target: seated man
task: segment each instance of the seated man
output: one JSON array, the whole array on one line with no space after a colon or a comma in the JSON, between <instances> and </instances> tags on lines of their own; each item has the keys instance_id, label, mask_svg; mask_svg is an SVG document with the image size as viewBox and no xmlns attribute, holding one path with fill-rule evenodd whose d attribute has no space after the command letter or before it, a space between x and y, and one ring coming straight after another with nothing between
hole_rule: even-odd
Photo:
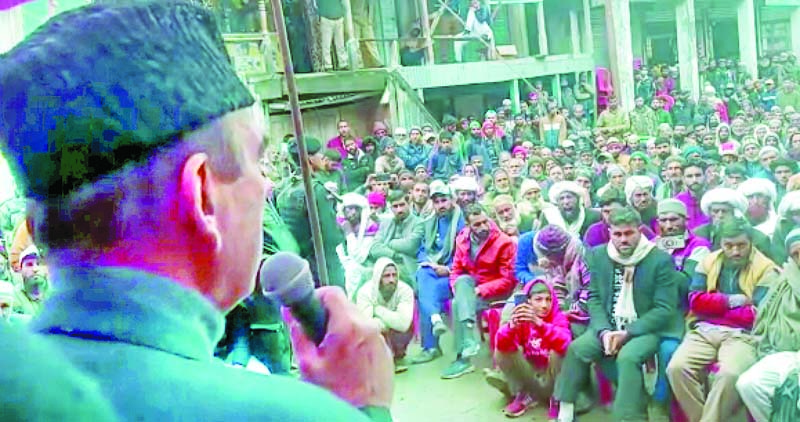
<instances>
[{"instance_id":1,"label":"seated man","mask_svg":"<svg viewBox=\"0 0 800 422\"><path fill-rule=\"evenodd\" d=\"M610 227L608 221L611 212L615 209L626 207L626 201L622 193L616 189L607 189L600 197L598 201L600 208L601 219L590 226L583 237L584 243L591 248L609 243L610 238L609 231ZM648 239L653 239L657 235L647 226L643 224L639 227L639 231Z\"/></svg>"},{"instance_id":2,"label":"seated man","mask_svg":"<svg viewBox=\"0 0 800 422\"><path fill-rule=\"evenodd\" d=\"M404 372L409 368L404 359L407 347L414 334L411 325L413 319L414 301L414 294L411 288L405 283L399 280L397 265L389 258L379 258L373 269L372 279L358 290L356 297L356 305L368 318L372 318L377 322L394 358L395 368L395 373Z\"/></svg>"},{"instance_id":3,"label":"seated man","mask_svg":"<svg viewBox=\"0 0 800 422\"><path fill-rule=\"evenodd\" d=\"M537 278L541 277L554 287L560 309L567 317L570 323L573 335L577 337L585 331L588 324L589 317L587 308L588 290L590 275L583 256L584 249L579 240L562 229L553 225L548 225L538 232L530 232L523 235L518 246L515 273L517 278L522 285Z\"/></svg>"},{"instance_id":4,"label":"seated man","mask_svg":"<svg viewBox=\"0 0 800 422\"><path fill-rule=\"evenodd\" d=\"M539 278L527 283L520 294L515 296L515 301L519 300L515 307L510 320L501 327L496 337L497 347L495 358L500 369L503 373L514 398L505 408L504 413L509 417L518 417L523 415L534 401L547 403L551 395L562 361L572 337L569 320L561 311L556 293L544 279Z\"/></svg>"},{"instance_id":5,"label":"seated man","mask_svg":"<svg viewBox=\"0 0 800 422\"><path fill-rule=\"evenodd\" d=\"M454 261L450 274L450 281L454 292L453 309L456 359L442 374L442 378L448 379L456 378L475 370L469 359L478 353L480 345L476 339L474 331L477 313L493 301L508 299L515 285L514 266L516 251L516 245L510 237L501 232L480 205L470 205L465 212L466 229L461 231L456 240Z\"/></svg>"},{"instance_id":6,"label":"seated man","mask_svg":"<svg viewBox=\"0 0 800 422\"><path fill-rule=\"evenodd\" d=\"M800 365L798 350L800 350L800 321L797 310L800 309L800 228L796 228L788 235L785 244L790 257L784 265L782 274L769 291L758 311L753 333L759 340L757 347L758 362L740 376L736 384L739 394L756 422L767 422L771 420L773 399L776 389L784 383L791 372L797 370Z\"/></svg>"},{"instance_id":7,"label":"seated man","mask_svg":"<svg viewBox=\"0 0 800 422\"><path fill-rule=\"evenodd\" d=\"M392 218L382 221L369 252L369 258L376 261L383 256L397 262L400 278L408 283L416 290L416 284L415 275L417 267L416 257L423 231L423 223L416 217L411 215L408 198L402 191L392 191L387 198L387 202L391 208Z\"/></svg>"},{"instance_id":8,"label":"seated man","mask_svg":"<svg viewBox=\"0 0 800 422\"><path fill-rule=\"evenodd\" d=\"M690 321L689 330L674 355L667 368L667 374L675 396L690 421L724 421L736 416L743 407L735 388L737 377L751 366L756 360L754 340L750 333L755 317L756 308L766 293L768 284L777 276L775 264L753 247L752 238L753 230L743 218L731 218L723 221L719 228L722 250L707 255L693 274L689 297ZM716 362L720 365L707 394L704 387L709 365Z\"/></svg>"},{"instance_id":9,"label":"seated man","mask_svg":"<svg viewBox=\"0 0 800 422\"><path fill-rule=\"evenodd\" d=\"M569 348L556 384L554 399L561 401L558 422L573 422L576 399L583 386L574 380L587 380L591 364L597 361L604 370L609 370L609 364L616 363L617 381L618 388L613 406L613 421L634 421L647 420L647 395L643 382L642 365L657 352L660 338L676 306L675 280L678 276L672 265L670 256L657 248L640 233L641 218L635 210L628 207L611 211L610 220L611 243L591 249L586 260L593 277L590 282L588 306L590 317L590 325L588 331L573 341Z\"/></svg>"},{"instance_id":10,"label":"seated man","mask_svg":"<svg viewBox=\"0 0 800 422\"><path fill-rule=\"evenodd\" d=\"M464 228L464 221L461 210L454 202L449 188L442 181L433 181L431 185L431 194L435 215L424 223L424 232L418 256L419 268L416 273L419 298L419 326L422 350L420 354L412 359L414 364L426 363L442 355L438 338L448 330L441 315L444 303L452 297L449 278L455 247L456 236Z\"/></svg>"},{"instance_id":11,"label":"seated man","mask_svg":"<svg viewBox=\"0 0 800 422\"><path fill-rule=\"evenodd\" d=\"M514 201L511 195L503 194L495 197L491 204L492 208L492 213L495 221L502 232L508 235L516 241L519 239L520 231L520 217L515 207Z\"/></svg>"},{"instance_id":12,"label":"seated man","mask_svg":"<svg viewBox=\"0 0 800 422\"><path fill-rule=\"evenodd\" d=\"M659 412L663 419L669 419L669 408L672 396L666 376L666 367L679 345L684 334L685 314L688 310L687 296L691 277L700 261L709 253L710 243L705 239L696 236L687 230L688 213L684 203L676 199L670 198L659 201L657 215L660 235L654 240L658 248L668 253L672 256L674 267L682 275L677 283L678 301L676 311L671 319L671 323L662 335L658 355L658 372L653 397L655 401L654 411Z\"/></svg>"},{"instance_id":13,"label":"seated man","mask_svg":"<svg viewBox=\"0 0 800 422\"><path fill-rule=\"evenodd\" d=\"M585 190L575 182L569 181L563 181L553 184L549 189L548 195L551 203L555 204L557 208L553 209L543 209L542 226L549 224L554 224L564 229L572 235L582 238L590 226L600 220L600 214L596 211L587 207L581 199L585 194Z\"/></svg>"},{"instance_id":14,"label":"seated man","mask_svg":"<svg viewBox=\"0 0 800 422\"><path fill-rule=\"evenodd\" d=\"M719 233L719 228L724 220L735 217L744 217L748 209L748 201L746 197L737 191L729 188L716 188L707 192L702 196L701 207L703 214L710 216L710 223L696 227L693 231L696 236L707 239L712 244L711 251L718 251L721 245ZM754 230L752 234L752 243L754 247L768 258L773 259L773 248L769 238L760 231Z\"/></svg>"}]
</instances>

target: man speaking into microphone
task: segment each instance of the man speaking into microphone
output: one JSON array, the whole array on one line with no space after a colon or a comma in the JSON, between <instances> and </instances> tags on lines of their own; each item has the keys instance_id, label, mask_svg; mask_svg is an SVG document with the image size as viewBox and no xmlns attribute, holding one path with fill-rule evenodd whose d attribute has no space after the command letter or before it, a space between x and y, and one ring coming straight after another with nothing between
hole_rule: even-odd
<instances>
[{"instance_id":1,"label":"man speaking into microphone","mask_svg":"<svg viewBox=\"0 0 800 422\"><path fill-rule=\"evenodd\" d=\"M304 378L327 390L283 377L266 377L213 362L212 351L223 331L223 314L252 291L262 244L262 217L266 183L259 169L266 123L253 98L234 72L210 11L181 1L120 1L109 4L97 4L66 12L49 21L4 56L0 56L0 136L5 151L29 199L35 241L46 251L54 292L30 327L97 383L121 420L219 420L342 421L387 420L392 394L392 361L376 324L365 321L340 289L322 289L317 293L328 314L327 333L319 347L310 347L303 333L294 328L293 337L304 346L297 351Z\"/></svg>"}]
</instances>

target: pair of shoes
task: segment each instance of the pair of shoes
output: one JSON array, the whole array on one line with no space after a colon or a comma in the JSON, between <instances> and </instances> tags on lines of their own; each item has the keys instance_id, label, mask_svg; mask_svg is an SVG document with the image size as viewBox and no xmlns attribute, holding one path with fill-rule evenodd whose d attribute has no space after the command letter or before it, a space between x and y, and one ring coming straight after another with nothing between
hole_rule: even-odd
<instances>
[{"instance_id":1,"label":"pair of shoes","mask_svg":"<svg viewBox=\"0 0 800 422\"><path fill-rule=\"evenodd\" d=\"M439 337L446 333L448 329L446 325L443 321L440 320L433 324L432 331L434 335L434 336Z\"/></svg>"},{"instance_id":2,"label":"pair of shoes","mask_svg":"<svg viewBox=\"0 0 800 422\"><path fill-rule=\"evenodd\" d=\"M409 369L409 365L404 357L399 359L395 359L394 362L395 370L395 374L405 372Z\"/></svg>"},{"instance_id":3,"label":"pair of shoes","mask_svg":"<svg viewBox=\"0 0 800 422\"><path fill-rule=\"evenodd\" d=\"M513 396L507 381L503 373L499 371L488 368L484 368L484 377L487 383L488 384L499 391L505 397L507 401L512 399Z\"/></svg>"},{"instance_id":4,"label":"pair of shoes","mask_svg":"<svg viewBox=\"0 0 800 422\"><path fill-rule=\"evenodd\" d=\"M417 355L411 359L411 364L421 364L429 362L437 358L442 356L441 350L437 348L433 348L431 349L424 349Z\"/></svg>"},{"instance_id":5,"label":"pair of shoes","mask_svg":"<svg viewBox=\"0 0 800 422\"><path fill-rule=\"evenodd\" d=\"M458 359L442 372L441 379L453 379L458 378L466 374L474 372L475 368L470 361L462 359Z\"/></svg>"},{"instance_id":6,"label":"pair of shoes","mask_svg":"<svg viewBox=\"0 0 800 422\"><path fill-rule=\"evenodd\" d=\"M533 404L533 399L526 393L522 392L517 394L517 395L512 402L508 404L504 410L504 414L508 417L513 418L519 417L525 414L529 407Z\"/></svg>"},{"instance_id":7,"label":"pair of shoes","mask_svg":"<svg viewBox=\"0 0 800 422\"><path fill-rule=\"evenodd\" d=\"M464 340L464 346L461 355L466 358L472 357L477 355L480 349L480 343L475 340L470 338Z\"/></svg>"}]
</instances>

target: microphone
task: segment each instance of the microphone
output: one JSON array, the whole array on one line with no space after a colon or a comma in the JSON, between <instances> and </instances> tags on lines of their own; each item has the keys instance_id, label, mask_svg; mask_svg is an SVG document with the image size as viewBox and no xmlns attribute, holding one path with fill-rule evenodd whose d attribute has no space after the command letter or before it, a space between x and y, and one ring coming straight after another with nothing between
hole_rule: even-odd
<instances>
[{"instance_id":1,"label":"microphone","mask_svg":"<svg viewBox=\"0 0 800 422\"><path fill-rule=\"evenodd\" d=\"M327 333L328 313L314 293L315 291L314 284L308 262L295 254L287 252L279 252L266 260L260 270L259 277L264 295L274 297L284 306L289 308L293 316L301 325L305 333L318 347Z\"/></svg>"}]
</instances>

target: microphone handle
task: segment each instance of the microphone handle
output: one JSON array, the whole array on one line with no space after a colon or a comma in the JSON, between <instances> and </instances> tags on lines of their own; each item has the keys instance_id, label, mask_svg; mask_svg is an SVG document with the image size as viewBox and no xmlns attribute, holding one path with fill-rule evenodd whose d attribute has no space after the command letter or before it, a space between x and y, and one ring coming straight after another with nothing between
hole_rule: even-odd
<instances>
[{"instance_id":1,"label":"microphone handle","mask_svg":"<svg viewBox=\"0 0 800 422\"><path fill-rule=\"evenodd\" d=\"M322 343L327 331L328 315L327 311L321 304L318 298L311 294L308 299L295 304L289 307L293 316L301 325L306 335L318 346Z\"/></svg>"}]
</instances>

